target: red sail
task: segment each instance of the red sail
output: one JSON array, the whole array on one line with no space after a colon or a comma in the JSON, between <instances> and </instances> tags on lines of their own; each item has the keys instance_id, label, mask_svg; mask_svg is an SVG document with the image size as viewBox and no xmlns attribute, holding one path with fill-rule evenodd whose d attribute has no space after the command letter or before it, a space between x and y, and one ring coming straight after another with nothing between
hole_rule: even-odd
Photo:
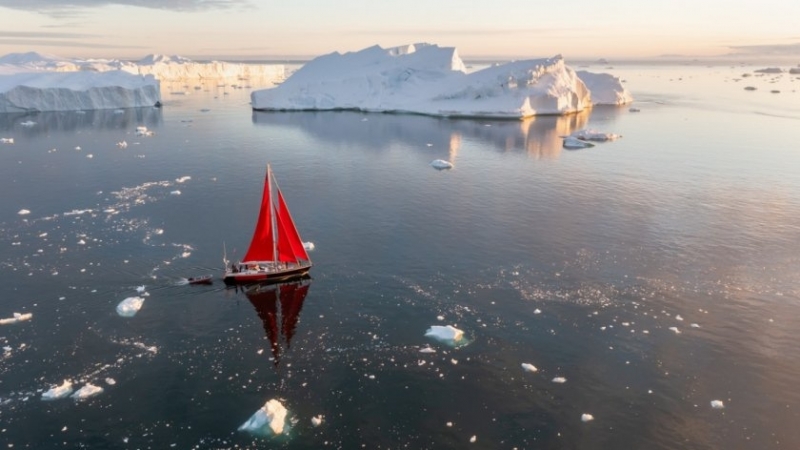
<instances>
[{"instance_id":1,"label":"red sail","mask_svg":"<svg viewBox=\"0 0 800 450\"><path fill-rule=\"evenodd\" d=\"M270 170L268 169L263 191L261 207L256 227L249 247L243 259L244 262L253 261L275 261L274 254L271 213L272 209L270 189L271 181L271 177Z\"/></svg>"},{"instance_id":2,"label":"red sail","mask_svg":"<svg viewBox=\"0 0 800 450\"><path fill-rule=\"evenodd\" d=\"M301 239L293 221L280 189L278 189L278 198L279 208L277 212L277 227L279 228L278 251L278 257L281 262L295 262L301 260L310 260L303 245Z\"/></svg>"}]
</instances>

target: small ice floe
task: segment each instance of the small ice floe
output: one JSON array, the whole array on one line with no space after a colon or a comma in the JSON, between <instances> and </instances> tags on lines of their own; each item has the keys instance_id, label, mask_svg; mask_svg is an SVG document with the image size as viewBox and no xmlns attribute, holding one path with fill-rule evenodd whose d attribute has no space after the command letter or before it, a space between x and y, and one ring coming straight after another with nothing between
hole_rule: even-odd
<instances>
[{"instance_id":1,"label":"small ice floe","mask_svg":"<svg viewBox=\"0 0 800 450\"><path fill-rule=\"evenodd\" d=\"M76 146L74 149L74 150L79 151L81 151L81 147L80 146Z\"/></svg>"},{"instance_id":2,"label":"small ice floe","mask_svg":"<svg viewBox=\"0 0 800 450\"><path fill-rule=\"evenodd\" d=\"M724 404L723 401L719 400L712 400L710 403L711 407L715 409L722 409L724 408Z\"/></svg>"},{"instance_id":3,"label":"small ice floe","mask_svg":"<svg viewBox=\"0 0 800 450\"><path fill-rule=\"evenodd\" d=\"M143 136L148 137L153 135L152 131L148 130L146 126L137 126L136 130L135 132L136 136Z\"/></svg>"},{"instance_id":4,"label":"small ice floe","mask_svg":"<svg viewBox=\"0 0 800 450\"><path fill-rule=\"evenodd\" d=\"M12 317L0 319L0 325L12 324L15 323L30 320L32 317L32 313L23 313L25 314L15 312Z\"/></svg>"},{"instance_id":5,"label":"small ice floe","mask_svg":"<svg viewBox=\"0 0 800 450\"><path fill-rule=\"evenodd\" d=\"M539 313L540 315L542 311L540 309L536 308L533 312L533 314L538 315Z\"/></svg>"},{"instance_id":6,"label":"small ice floe","mask_svg":"<svg viewBox=\"0 0 800 450\"><path fill-rule=\"evenodd\" d=\"M128 146L127 142L123 140L117 143L116 146L120 148L126 148Z\"/></svg>"},{"instance_id":7,"label":"small ice floe","mask_svg":"<svg viewBox=\"0 0 800 450\"><path fill-rule=\"evenodd\" d=\"M64 382L62 385L53 387L48 390L41 395L41 400L47 401L59 399L69 397L73 392L73 384L68 380L64 380Z\"/></svg>"},{"instance_id":8,"label":"small ice floe","mask_svg":"<svg viewBox=\"0 0 800 450\"><path fill-rule=\"evenodd\" d=\"M240 431L246 431L254 434L267 436L272 435L279 435L283 433L286 423L287 409L277 400L271 399L262 407L257 411L243 424L237 429Z\"/></svg>"},{"instance_id":9,"label":"small ice floe","mask_svg":"<svg viewBox=\"0 0 800 450\"><path fill-rule=\"evenodd\" d=\"M110 385L114 385L116 384L116 380L112 378L108 377L105 380L106 384Z\"/></svg>"},{"instance_id":10,"label":"small ice floe","mask_svg":"<svg viewBox=\"0 0 800 450\"><path fill-rule=\"evenodd\" d=\"M587 141L594 141L601 142L612 141L620 138L622 136L615 134L596 131L596 130L587 129L585 130L580 130L575 132L569 135L580 140Z\"/></svg>"},{"instance_id":11,"label":"small ice floe","mask_svg":"<svg viewBox=\"0 0 800 450\"><path fill-rule=\"evenodd\" d=\"M176 179L175 181L178 183L183 183L191 179L191 176L183 176L181 177Z\"/></svg>"},{"instance_id":12,"label":"small ice floe","mask_svg":"<svg viewBox=\"0 0 800 450\"><path fill-rule=\"evenodd\" d=\"M88 154L87 153L86 158L91 159L93 158L93 154Z\"/></svg>"},{"instance_id":13,"label":"small ice floe","mask_svg":"<svg viewBox=\"0 0 800 450\"><path fill-rule=\"evenodd\" d=\"M567 149L581 149L590 148L595 146L595 144L570 136L564 138L562 146Z\"/></svg>"},{"instance_id":14,"label":"small ice floe","mask_svg":"<svg viewBox=\"0 0 800 450\"><path fill-rule=\"evenodd\" d=\"M692 328L700 328L700 325L696 323L693 323L689 326Z\"/></svg>"},{"instance_id":15,"label":"small ice floe","mask_svg":"<svg viewBox=\"0 0 800 450\"><path fill-rule=\"evenodd\" d=\"M581 420L583 422L589 422L593 420L595 420L594 419L593 415L585 413L583 415L582 413Z\"/></svg>"},{"instance_id":16,"label":"small ice floe","mask_svg":"<svg viewBox=\"0 0 800 450\"><path fill-rule=\"evenodd\" d=\"M418 351L421 353L427 353L425 354L431 353L435 353L436 351L436 350L428 346L422 348Z\"/></svg>"},{"instance_id":17,"label":"small ice floe","mask_svg":"<svg viewBox=\"0 0 800 450\"><path fill-rule=\"evenodd\" d=\"M478 436L474 435L470 438L470 443L475 443L477 441L477 437Z\"/></svg>"},{"instance_id":18,"label":"small ice floe","mask_svg":"<svg viewBox=\"0 0 800 450\"><path fill-rule=\"evenodd\" d=\"M434 168L438 170L452 169L453 168L453 164L447 161L440 159L436 159L429 164Z\"/></svg>"},{"instance_id":19,"label":"small ice floe","mask_svg":"<svg viewBox=\"0 0 800 450\"><path fill-rule=\"evenodd\" d=\"M463 331L456 328L450 325L444 326L433 325L427 330L425 334L426 337L431 337L442 342L454 345L463 339Z\"/></svg>"},{"instance_id":20,"label":"small ice floe","mask_svg":"<svg viewBox=\"0 0 800 450\"><path fill-rule=\"evenodd\" d=\"M181 195L181 191L179 190L174 190L170 192L170 195Z\"/></svg>"},{"instance_id":21,"label":"small ice floe","mask_svg":"<svg viewBox=\"0 0 800 450\"><path fill-rule=\"evenodd\" d=\"M319 416L312 417L311 420L313 426L317 427L321 425L323 421L324 417L323 415L317 415Z\"/></svg>"},{"instance_id":22,"label":"small ice floe","mask_svg":"<svg viewBox=\"0 0 800 450\"><path fill-rule=\"evenodd\" d=\"M118 304L116 309L118 314L123 317L134 317L141 308L144 301L144 298L136 296L137 297L128 297Z\"/></svg>"},{"instance_id":23,"label":"small ice floe","mask_svg":"<svg viewBox=\"0 0 800 450\"><path fill-rule=\"evenodd\" d=\"M96 386L90 383L88 383L72 394L72 398L78 400L82 400L99 394L103 392L103 388L99 386Z\"/></svg>"},{"instance_id":24,"label":"small ice floe","mask_svg":"<svg viewBox=\"0 0 800 450\"><path fill-rule=\"evenodd\" d=\"M20 125L26 127L31 127L37 124L36 123L36 122L29 120L28 121L22 122L21 121Z\"/></svg>"},{"instance_id":25,"label":"small ice floe","mask_svg":"<svg viewBox=\"0 0 800 450\"><path fill-rule=\"evenodd\" d=\"M146 288L145 284L140 286L137 286L136 289L137 293L141 293L145 292Z\"/></svg>"},{"instance_id":26,"label":"small ice floe","mask_svg":"<svg viewBox=\"0 0 800 450\"><path fill-rule=\"evenodd\" d=\"M18 211L18 215L28 215L32 212L30 210L24 209L20 209L22 210Z\"/></svg>"},{"instance_id":27,"label":"small ice floe","mask_svg":"<svg viewBox=\"0 0 800 450\"><path fill-rule=\"evenodd\" d=\"M680 334L681 332L678 328L673 326L674 327L669 327L669 331L670 330L677 334Z\"/></svg>"},{"instance_id":28,"label":"small ice floe","mask_svg":"<svg viewBox=\"0 0 800 450\"><path fill-rule=\"evenodd\" d=\"M567 379L566 378L561 376L556 376L558 377L554 377L552 380L553 383L561 384L566 383Z\"/></svg>"},{"instance_id":29,"label":"small ice floe","mask_svg":"<svg viewBox=\"0 0 800 450\"><path fill-rule=\"evenodd\" d=\"M679 321L683 321L684 320L682 316L678 314L678 315L675 316L675 319Z\"/></svg>"},{"instance_id":30,"label":"small ice floe","mask_svg":"<svg viewBox=\"0 0 800 450\"><path fill-rule=\"evenodd\" d=\"M538 368L533 365L534 364L526 363L522 363L521 366L524 371L527 372L533 373L538 372Z\"/></svg>"},{"instance_id":31,"label":"small ice floe","mask_svg":"<svg viewBox=\"0 0 800 450\"><path fill-rule=\"evenodd\" d=\"M304 242L303 244L303 248L307 251L312 251L315 249L315 245L314 243L309 241L310 242Z\"/></svg>"},{"instance_id":32,"label":"small ice floe","mask_svg":"<svg viewBox=\"0 0 800 450\"><path fill-rule=\"evenodd\" d=\"M0 138L0 143L7 144L14 144L14 138Z\"/></svg>"}]
</instances>

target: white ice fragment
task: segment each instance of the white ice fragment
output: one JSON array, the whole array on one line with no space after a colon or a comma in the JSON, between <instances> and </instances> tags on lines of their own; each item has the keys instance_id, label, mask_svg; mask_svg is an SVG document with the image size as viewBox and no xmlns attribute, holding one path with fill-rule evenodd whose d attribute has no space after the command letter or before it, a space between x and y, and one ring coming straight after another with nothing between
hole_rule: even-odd
<instances>
[{"instance_id":1,"label":"white ice fragment","mask_svg":"<svg viewBox=\"0 0 800 450\"><path fill-rule=\"evenodd\" d=\"M141 293L145 292L146 288L145 284L140 286L137 286L136 289L137 293Z\"/></svg>"},{"instance_id":2,"label":"white ice fragment","mask_svg":"<svg viewBox=\"0 0 800 450\"><path fill-rule=\"evenodd\" d=\"M541 314L542 311L539 309L537 308L532 312L536 315Z\"/></svg>"},{"instance_id":3,"label":"white ice fragment","mask_svg":"<svg viewBox=\"0 0 800 450\"><path fill-rule=\"evenodd\" d=\"M0 143L7 144L14 144L14 138L0 138Z\"/></svg>"},{"instance_id":4,"label":"white ice fragment","mask_svg":"<svg viewBox=\"0 0 800 450\"><path fill-rule=\"evenodd\" d=\"M87 384L74 393L72 394L72 398L78 400L82 400L99 394L103 392L103 388L92 384L88 382Z\"/></svg>"},{"instance_id":5,"label":"white ice fragment","mask_svg":"<svg viewBox=\"0 0 800 450\"><path fill-rule=\"evenodd\" d=\"M73 384L68 380L64 380L62 385L53 387L48 390L42 394L41 399L46 401L51 400L59 399L68 397L69 395L73 393Z\"/></svg>"},{"instance_id":6,"label":"white ice fragment","mask_svg":"<svg viewBox=\"0 0 800 450\"><path fill-rule=\"evenodd\" d=\"M722 409L724 408L724 404L723 401L719 400L712 400L710 403L711 407L715 409Z\"/></svg>"},{"instance_id":7,"label":"white ice fragment","mask_svg":"<svg viewBox=\"0 0 800 450\"><path fill-rule=\"evenodd\" d=\"M272 399L252 415L248 421L241 425L238 429L240 431L247 431L256 434L270 434L277 435L282 434L284 430L286 417L288 412L284 406L278 400Z\"/></svg>"},{"instance_id":8,"label":"white ice fragment","mask_svg":"<svg viewBox=\"0 0 800 450\"><path fill-rule=\"evenodd\" d=\"M444 319L444 316L440 315L438 317L437 315L437 320L442 321L444 321L445 317Z\"/></svg>"},{"instance_id":9,"label":"white ice fragment","mask_svg":"<svg viewBox=\"0 0 800 450\"><path fill-rule=\"evenodd\" d=\"M177 179L176 180L177 183L183 183L191 179L191 177L189 176L183 176Z\"/></svg>"},{"instance_id":10,"label":"white ice fragment","mask_svg":"<svg viewBox=\"0 0 800 450\"><path fill-rule=\"evenodd\" d=\"M179 190L174 190L169 193L172 195L181 195L181 191Z\"/></svg>"},{"instance_id":11,"label":"white ice fragment","mask_svg":"<svg viewBox=\"0 0 800 450\"><path fill-rule=\"evenodd\" d=\"M319 415L311 418L312 425L316 427L320 426L322 424L324 417L323 415Z\"/></svg>"},{"instance_id":12,"label":"white ice fragment","mask_svg":"<svg viewBox=\"0 0 800 450\"><path fill-rule=\"evenodd\" d=\"M106 384L110 385L114 385L116 384L116 380L112 378L109 377L105 379Z\"/></svg>"},{"instance_id":13,"label":"white ice fragment","mask_svg":"<svg viewBox=\"0 0 800 450\"><path fill-rule=\"evenodd\" d=\"M595 144L577 138L572 136L568 136L564 138L562 146L567 149L581 149L590 148L595 146Z\"/></svg>"},{"instance_id":14,"label":"white ice fragment","mask_svg":"<svg viewBox=\"0 0 800 450\"><path fill-rule=\"evenodd\" d=\"M478 436L474 435L470 438L470 443L473 443L477 441L477 437Z\"/></svg>"},{"instance_id":15,"label":"white ice fragment","mask_svg":"<svg viewBox=\"0 0 800 450\"><path fill-rule=\"evenodd\" d=\"M27 215L31 213L31 211L26 209L21 209L18 213L18 215Z\"/></svg>"},{"instance_id":16,"label":"white ice fragment","mask_svg":"<svg viewBox=\"0 0 800 450\"><path fill-rule=\"evenodd\" d=\"M693 323L689 326L692 328L700 328L700 325L696 323Z\"/></svg>"},{"instance_id":17,"label":"white ice fragment","mask_svg":"<svg viewBox=\"0 0 800 450\"><path fill-rule=\"evenodd\" d=\"M566 378L561 376L557 376L552 379L552 382L555 383L562 384L566 382L567 380Z\"/></svg>"},{"instance_id":18,"label":"white ice fragment","mask_svg":"<svg viewBox=\"0 0 800 450\"><path fill-rule=\"evenodd\" d=\"M453 344L459 342L463 337L463 331L456 328L450 325L444 326L433 325L427 330L425 334L426 337L431 337L437 340L444 342Z\"/></svg>"},{"instance_id":19,"label":"white ice fragment","mask_svg":"<svg viewBox=\"0 0 800 450\"><path fill-rule=\"evenodd\" d=\"M144 298L136 296L137 297L129 297L125 299L119 303L116 309L118 314L123 317L133 317L141 308L144 301Z\"/></svg>"},{"instance_id":20,"label":"white ice fragment","mask_svg":"<svg viewBox=\"0 0 800 450\"><path fill-rule=\"evenodd\" d=\"M580 130L575 132L570 135L571 136L584 141L596 141L601 142L612 141L617 139L622 136L616 134L610 133L601 132L589 129L585 130Z\"/></svg>"},{"instance_id":21,"label":"white ice fragment","mask_svg":"<svg viewBox=\"0 0 800 450\"><path fill-rule=\"evenodd\" d=\"M86 158L91 159L93 158L93 154L88 154L87 153Z\"/></svg>"},{"instance_id":22,"label":"white ice fragment","mask_svg":"<svg viewBox=\"0 0 800 450\"><path fill-rule=\"evenodd\" d=\"M429 164L434 168L438 170L442 170L449 169L453 168L453 164L447 161L440 159L436 159Z\"/></svg>"},{"instance_id":23,"label":"white ice fragment","mask_svg":"<svg viewBox=\"0 0 800 450\"><path fill-rule=\"evenodd\" d=\"M679 321L683 321L684 320L683 317L678 314L678 315L675 316L675 319Z\"/></svg>"},{"instance_id":24,"label":"white ice fragment","mask_svg":"<svg viewBox=\"0 0 800 450\"><path fill-rule=\"evenodd\" d=\"M680 334L681 332L678 328L673 326L674 327L669 327L669 331L670 330L676 333L676 334Z\"/></svg>"},{"instance_id":25,"label":"white ice fragment","mask_svg":"<svg viewBox=\"0 0 800 450\"><path fill-rule=\"evenodd\" d=\"M420 353L435 353L436 351L436 350L428 346L419 350Z\"/></svg>"},{"instance_id":26,"label":"white ice fragment","mask_svg":"<svg viewBox=\"0 0 800 450\"><path fill-rule=\"evenodd\" d=\"M32 317L32 313L20 313L14 312L12 317L0 319L0 325L12 324L15 323L30 320Z\"/></svg>"},{"instance_id":27,"label":"white ice fragment","mask_svg":"<svg viewBox=\"0 0 800 450\"><path fill-rule=\"evenodd\" d=\"M135 134L137 135L135 136L152 136L153 132L148 130L146 126L137 126Z\"/></svg>"},{"instance_id":28,"label":"white ice fragment","mask_svg":"<svg viewBox=\"0 0 800 450\"><path fill-rule=\"evenodd\" d=\"M31 127L37 124L36 123L36 122L28 120L29 121L21 122L20 125L26 127Z\"/></svg>"},{"instance_id":29,"label":"white ice fragment","mask_svg":"<svg viewBox=\"0 0 800 450\"><path fill-rule=\"evenodd\" d=\"M529 363L522 363L521 365L524 371L527 372L531 372L533 373L538 371L538 368L533 365Z\"/></svg>"},{"instance_id":30,"label":"white ice fragment","mask_svg":"<svg viewBox=\"0 0 800 450\"><path fill-rule=\"evenodd\" d=\"M128 146L127 142L123 140L123 141L118 142L116 145L120 148L126 148Z\"/></svg>"},{"instance_id":31,"label":"white ice fragment","mask_svg":"<svg viewBox=\"0 0 800 450\"><path fill-rule=\"evenodd\" d=\"M594 419L593 415L585 413L581 416L582 423L583 422L588 422L594 420Z\"/></svg>"},{"instance_id":32,"label":"white ice fragment","mask_svg":"<svg viewBox=\"0 0 800 450\"><path fill-rule=\"evenodd\" d=\"M188 258L191 254L191 252L186 251L181 254L182 259L183 258Z\"/></svg>"},{"instance_id":33,"label":"white ice fragment","mask_svg":"<svg viewBox=\"0 0 800 450\"><path fill-rule=\"evenodd\" d=\"M303 248L307 251L312 251L315 249L315 245L314 243L309 241L310 242L304 242L303 244Z\"/></svg>"}]
</instances>

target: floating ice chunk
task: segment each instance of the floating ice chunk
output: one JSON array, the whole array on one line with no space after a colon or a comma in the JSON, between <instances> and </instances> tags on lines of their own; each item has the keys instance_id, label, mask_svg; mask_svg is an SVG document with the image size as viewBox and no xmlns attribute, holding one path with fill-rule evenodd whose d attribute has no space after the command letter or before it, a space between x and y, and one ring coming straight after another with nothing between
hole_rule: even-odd
<instances>
[{"instance_id":1,"label":"floating ice chunk","mask_svg":"<svg viewBox=\"0 0 800 450\"><path fill-rule=\"evenodd\" d=\"M312 251L315 249L315 245L314 243L309 241L310 242L304 242L303 244L303 248L307 251Z\"/></svg>"},{"instance_id":2,"label":"floating ice chunk","mask_svg":"<svg viewBox=\"0 0 800 450\"><path fill-rule=\"evenodd\" d=\"M430 337L443 342L454 344L460 341L463 337L463 331L456 328L450 325L444 326L433 325L427 330L425 334L426 337Z\"/></svg>"},{"instance_id":3,"label":"floating ice chunk","mask_svg":"<svg viewBox=\"0 0 800 450\"><path fill-rule=\"evenodd\" d=\"M175 190L170 192L171 195L181 195L181 191L179 190Z\"/></svg>"},{"instance_id":4,"label":"floating ice chunk","mask_svg":"<svg viewBox=\"0 0 800 450\"><path fill-rule=\"evenodd\" d=\"M268 435L278 435L283 433L285 425L286 417L288 412L281 402L272 398L243 424L237 429L240 431L247 431L255 434Z\"/></svg>"},{"instance_id":5,"label":"floating ice chunk","mask_svg":"<svg viewBox=\"0 0 800 450\"><path fill-rule=\"evenodd\" d=\"M538 368L537 368L533 365L529 363L522 363L521 366L524 371L534 373L538 371Z\"/></svg>"},{"instance_id":6,"label":"floating ice chunk","mask_svg":"<svg viewBox=\"0 0 800 450\"><path fill-rule=\"evenodd\" d=\"M116 384L116 380L112 378L109 377L105 379L106 384L110 385L114 385Z\"/></svg>"},{"instance_id":7,"label":"floating ice chunk","mask_svg":"<svg viewBox=\"0 0 800 450\"><path fill-rule=\"evenodd\" d=\"M595 420L594 419L593 415L585 413L584 412L581 417L582 422L589 422L593 420Z\"/></svg>"},{"instance_id":8,"label":"floating ice chunk","mask_svg":"<svg viewBox=\"0 0 800 450\"><path fill-rule=\"evenodd\" d=\"M430 163L431 166L438 170L442 170L449 169L453 168L453 164L447 161L440 159L436 159Z\"/></svg>"},{"instance_id":9,"label":"floating ice chunk","mask_svg":"<svg viewBox=\"0 0 800 450\"><path fill-rule=\"evenodd\" d=\"M559 376L553 378L552 381L554 383L562 384L566 382L568 380L564 377Z\"/></svg>"},{"instance_id":10,"label":"floating ice chunk","mask_svg":"<svg viewBox=\"0 0 800 450\"><path fill-rule=\"evenodd\" d=\"M28 120L29 121L21 122L20 125L23 126L27 127L31 127L37 124L36 123L36 122Z\"/></svg>"},{"instance_id":11,"label":"floating ice chunk","mask_svg":"<svg viewBox=\"0 0 800 450\"><path fill-rule=\"evenodd\" d=\"M475 443L477 441L477 437L478 436L474 435L470 438L470 443Z\"/></svg>"},{"instance_id":12,"label":"floating ice chunk","mask_svg":"<svg viewBox=\"0 0 800 450\"><path fill-rule=\"evenodd\" d=\"M118 148L126 148L128 145L126 141L121 141L116 144Z\"/></svg>"},{"instance_id":13,"label":"floating ice chunk","mask_svg":"<svg viewBox=\"0 0 800 450\"><path fill-rule=\"evenodd\" d=\"M119 303L116 309L118 314L123 317L133 317L141 308L144 301L144 298L136 296L137 297L129 297L125 299Z\"/></svg>"},{"instance_id":14,"label":"floating ice chunk","mask_svg":"<svg viewBox=\"0 0 800 450\"><path fill-rule=\"evenodd\" d=\"M590 148L596 146L593 143L582 140L572 136L566 136L563 141L563 147L567 149L579 149Z\"/></svg>"},{"instance_id":15,"label":"floating ice chunk","mask_svg":"<svg viewBox=\"0 0 800 450\"><path fill-rule=\"evenodd\" d=\"M137 286L136 289L137 293L141 293L145 292L146 288L145 284L140 286Z\"/></svg>"},{"instance_id":16,"label":"floating ice chunk","mask_svg":"<svg viewBox=\"0 0 800 450\"><path fill-rule=\"evenodd\" d=\"M700 328L700 325L696 323L693 323L689 326L692 328Z\"/></svg>"},{"instance_id":17,"label":"floating ice chunk","mask_svg":"<svg viewBox=\"0 0 800 450\"><path fill-rule=\"evenodd\" d=\"M669 331L670 330L676 333L676 334L680 334L681 332L678 328L673 326L674 327L669 327Z\"/></svg>"},{"instance_id":18,"label":"floating ice chunk","mask_svg":"<svg viewBox=\"0 0 800 450\"><path fill-rule=\"evenodd\" d=\"M419 350L420 353L435 353L436 351L436 350L428 346Z\"/></svg>"},{"instance_id":19,"label":"floating ice chunk","mask_svg":"<svg viewBox=\"0 0 800 450\"><path fill-rule=\"evenodd\" d=\"M27 215L31 213L31 211L26 209L21 209L18 213L18 215Z\"/></svg>"},{"instance_id":20,"label":"floating ice chunk","mask_svg":"<svg viewBox=\"0 0 800 450\"><path fill-rule=\"evenodd\" d=\"M0 138L0 143L7 144L14 144L14 138Z\"/></svg>"},{"instance_id":21,"label":"floating ice chunk","mask_svg":"<svg viewBox=\"0 0 800 450\"><path fill-rule=\"evenodd\" d=\"M715 409L722 409L724 408L724 404L723 401L719 400L712 400L710 403L711 407Z\"/></svg>"},{"instance_id":22,"label":"floating ice chunk","mask_svg":"<svg viewBox=\"0 0 800 450\"><path fill-rule=\"evenodd\" d=\"M24 321L30 320L32 317L32 313L19 313L15 312L12 317L8 318L0 319L0 325L11 324Z\"/></svg>"},{"instance_id":23,"label":"floating ice chunk","mask_svg":"<svg viewBox=\"0 0 800 450\"><path fill-rule=\"evenodd\" d=\"M616 134L610 133L601 132L589 129L585 130L580 130L573 133L569 136L585 141L596 141L601 142L612 141L617 139L622 136Z\"/></svg>"},{"instance_id":24,"label":"floating ice chunk","mask_svg":"<svg viewBox=\"0 0 800 450\"><path fill-rule=\"evenodd\" d=\"M675 316L675 319L679 321L683 321L684 320L682 316L678 314L678 315Z\"/></svg>"},{"instance_id":25,"label":"floating ice chunk","mask_svg":"<svg viewBox=\"0 0 800 450\"><path fill-rule=\"evenodd\" d=\"M179 183L183 183L191 179L191 177L189 176L183 176L181 177L176 179L176 182Z\"/></svg>"},{"instance_id":26,"label":"floating ice chunk","mask_svg":"<svg viewBox=\"0 0 800 450\"><path fill-rule=\"evenodd\" d=\"M532 312L536 315L541 314L542 311L538 308L537 308Z\"/></svg>"},{"instance_id":27,"label":"floating ice chunk","mask_svg":"<svg viewBox=\"0 0 800 450\"><path fill-rule=\"evenodd\" d=\"M312 417L311 420L313 426L317 427L321 425L323 421L324 417L323 415L317 415L319 416Z\"/></svg>"},{"instance_id":28,"label":"floating ice chunk","mask_svg":"<svg viewBox=\"0 0 800 450\"><path fill-rule=\"evenodd\" d=\"M73 384L68 380L64 380L64 382L62 385L53 387L48 390L42 394L41 399L46 401L50 400L54 400L68 397L69 395L73 393Z\"/></svg>"},{"instance_id":29,"label":"floating ice chunk","mask_svg":"<svg viewBox=\"0 0 800 450\"><path fill-rule=\"evenodd\" d=\"M88 154L87 153L86 158L91 159L93 158L93 154Z\"/></svg>"},{"instance_id":30,"label":"floating ice chunk","mask_svg":"<svg viewBox=\"0 0 800 450\"><path fill-rule=\"evenodd\" d=\"M148 137L153 135L152 131L148 130L146 126L137 126L135 134L137 135L135 136L148 136Z\"/></svg>"},{"instance_id":31,"label":"floating ice chunk","mask_svg":"<svg viewBox=\"0 0 800 450\"><path fill-rule=\"evenodd\" d=\"M72 394L72 398L78 400L82 400L99 394L103 392L103 388L92 384L88 382L87 384L74 393Z\"/></svg>"}]
</instances>

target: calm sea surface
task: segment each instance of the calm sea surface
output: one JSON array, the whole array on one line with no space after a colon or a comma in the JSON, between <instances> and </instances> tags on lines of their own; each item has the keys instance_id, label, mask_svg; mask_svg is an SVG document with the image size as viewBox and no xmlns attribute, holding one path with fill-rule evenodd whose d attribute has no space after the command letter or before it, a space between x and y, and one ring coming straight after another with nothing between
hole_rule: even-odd
<instances>
[{"instance_id":1,"label":"calm sea surface","mask_svg":"<svg viewBox=\"0 0 800 450\"><path fill-rule=\"evenodd\" d=\"M205 449L242 448L707 449L800 449L800 166L800 79L794 75L751 75L756 66L661 66L588 67L625 78L639 109L599 107L578 116L517 121L460 120L347 112L253 113L247 103L253 86L164 84L163 109L0 116L0 137L15 139L0 146L0 319L32 312L32 319L0 326L0 448ZM254 227L266 164L271 163L303 239L315 243L311 281L258 292L228 289L220 281L224 251L232 261L243 255ZM289 411L290 429L277 439L236 430L269 399L279 399ZM620 134L623 138L581 151L563 150L560 137L583 127ZM41 400L43 392L66 381L103 387L104 392L86 399ZM424 336L432 325L452 325L464 331L466 340L455 348ZM121 300L138 295L145 301L135 317L121 317L116 309ZM189 286L186 277L214 274L212 286ZM452 161L454 169L438 172L428 164L436 158ZM151 137L134 135L140 124L155 132ZM534 364L539 372L524 372L522 363Z\"/></svg>"}]
</instances>

